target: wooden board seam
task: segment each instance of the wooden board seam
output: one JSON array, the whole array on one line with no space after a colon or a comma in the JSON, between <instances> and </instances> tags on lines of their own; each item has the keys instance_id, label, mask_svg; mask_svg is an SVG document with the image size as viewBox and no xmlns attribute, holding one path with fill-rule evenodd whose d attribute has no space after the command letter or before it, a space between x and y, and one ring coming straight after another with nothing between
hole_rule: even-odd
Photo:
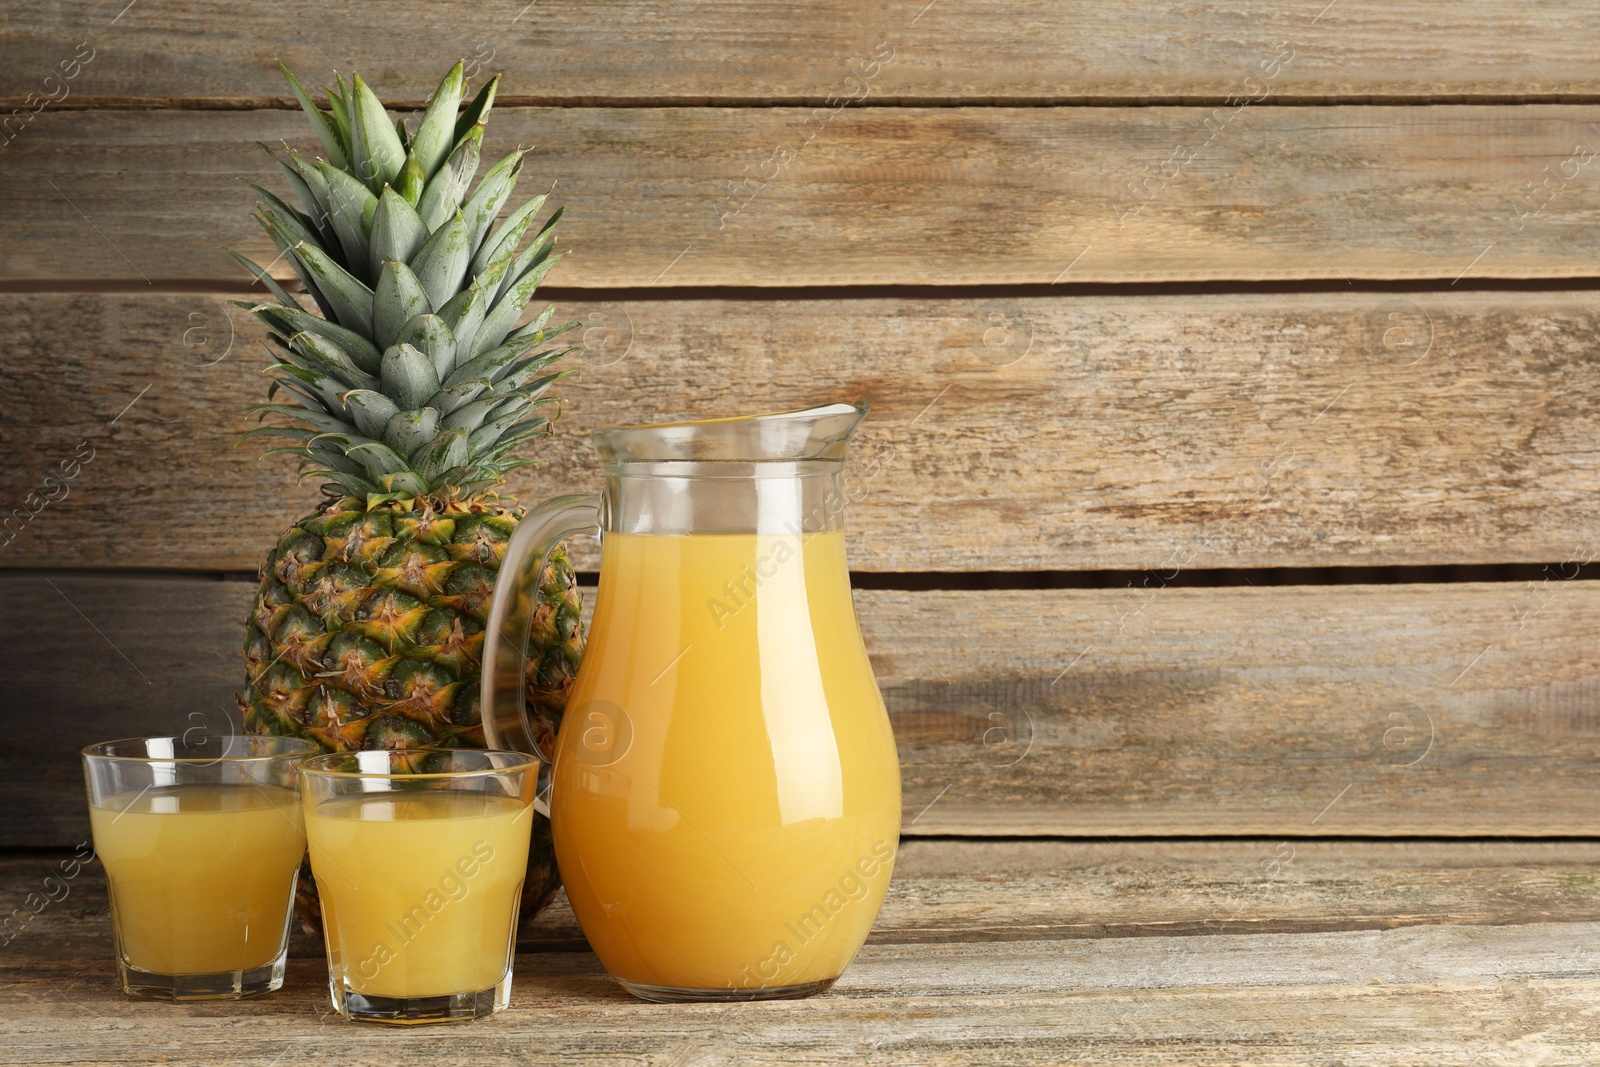
<instances>
[{"instance_id":1,"label":"wooden board seam","mask_svg":"<svg viewBox=\"0 0 1600 1067\"><path fill-rule=\"evenodd\" d=\"M1490 294L1600 292L1600 275L1541 278L1482 276L1447 282L1442 278L1398 280L1354 279L1349 282L1315 278L1257 281L1230 280L1106 283L1001 283L805 285L587 286L566 284L539 287L536 294L545 302L604 300L789 302L842 302L892 299L915 300L999 299L1041 297L1062 298L1226 296L1425 295L1444 297L1470 292ZM0 278L0 295L74 296L79 295L206 296L233 298L268 295L264 287L240 281L156 277L148 282L125 279L61 278ZM304 294L298 283L288 280L285 286L293 293Z\"/></svg>"},{"instance_id":2,"label":"wooden board seam","mask_svg":"<svg viewBox=\"0 0 1600 1067\"><path fill-rule=\"evenodd\" d=\"M962 97L951 95L879 95L850 105L851 109L991 107L996 108L1079 108L1222 107L1228 104L1229 95L1176 94L1021 96ZM1274 107L1535 105L1554 104L1589 106L1600 104L1600 92L1442 94L1392 93L1274 94L1270 102ZM673 96L497 96L497 107L654 109L691 108L760 109L823 107L828 103L825 96L752 96L689 94ZM51 106L53 112L146 110L153 111L299 111L299 105L290 97L152 97L84 96ZM423 110L425 98L394 98L384 100L390 111L402 116ZM26 98L0 96L0 111L24 107Z\"/></svg>"}]
</instances>

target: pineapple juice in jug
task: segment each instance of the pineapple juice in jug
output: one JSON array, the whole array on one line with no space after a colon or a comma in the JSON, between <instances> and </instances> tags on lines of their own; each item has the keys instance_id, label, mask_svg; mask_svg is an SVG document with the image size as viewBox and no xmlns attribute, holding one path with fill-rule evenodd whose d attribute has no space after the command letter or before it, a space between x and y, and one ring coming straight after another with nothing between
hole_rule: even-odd
<instances>
[{"instance_id":1,"label":"pineapple juice in jug","mask_svg":"<svg viewBox=\"0 0 1600 1067\"><path fill-rule=\"evenodd\" d=\"M849 588L842 531L802 534L695 533L675 535L606 533L599 591L587 650L557 743L552 811L555 848L571 903L593 948L612 974L639 993L724 989L737 996L828 984L841 973L866 937L889 884L899 829L899 779L896 746L857 626Z\"/></svg>"}]
</instances>

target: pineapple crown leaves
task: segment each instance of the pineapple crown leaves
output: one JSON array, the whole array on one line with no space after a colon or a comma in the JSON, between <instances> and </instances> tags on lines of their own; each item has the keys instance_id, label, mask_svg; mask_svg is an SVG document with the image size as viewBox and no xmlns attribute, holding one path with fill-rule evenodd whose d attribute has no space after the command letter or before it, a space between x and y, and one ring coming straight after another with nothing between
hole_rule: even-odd
<instances>
[{"instance_id":1,"label":"pineapple crown leaves","mask_svg":"<svg viewBox=\"0 0 1600 1067\"><path fill-rule=\"evenodd\" d=\"M318 138L323 156L310 162L285 144L283 157L264 144L299 207L254 183L257 221L317 307L309 311L263 268L237 253L231 253L273 297L269 302L240 301L268 330L268 402L250 409L265 424L243 435L285 438L293 443L263 453L296 455L306 477L323 477L326 496L365 498L370 508L395 500L458 501L489 491L511 470L534 461L510 455L517 445L548 432L547 410L560 410L547 390L568 372L551 368L574 348L548 344L579 324L551 325L553 306L517 328L537 286L561 257L554 249L558 207L536 231L533 225L549 194L535 196L494 225L513 194L526 152L519 148L496 163L472 186L499 77L491 80L463 107L463 65L458 62L435 90L411 133L402 120L391 121L383 104L359 75L327 91L328 109L323 111L287 67L279 66Z\"/></svg>"}]
</instances>

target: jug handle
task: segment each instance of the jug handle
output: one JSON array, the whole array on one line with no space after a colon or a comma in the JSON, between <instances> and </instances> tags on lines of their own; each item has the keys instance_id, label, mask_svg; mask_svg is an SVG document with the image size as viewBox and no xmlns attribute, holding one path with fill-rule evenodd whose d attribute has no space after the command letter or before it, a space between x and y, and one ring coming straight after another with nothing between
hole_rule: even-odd
<instances>
[{"instance_id":1,"label":"jug handle","mask_svg":"<svg viewBox=\"0 0 1600 1067\"><path fill-rule=\"evenodd\" d=\"M598 494L557 496L531 509L518 524L506 546L492 599L483 649L480 704L486 747L494 749L508 749L538 756L542 762L538 806L545 814L550 770L554 753L545 751L527 717L525 675L535 589L553 547L571 536L600 533L601 499Z\"/></svg>"}]
</instances>

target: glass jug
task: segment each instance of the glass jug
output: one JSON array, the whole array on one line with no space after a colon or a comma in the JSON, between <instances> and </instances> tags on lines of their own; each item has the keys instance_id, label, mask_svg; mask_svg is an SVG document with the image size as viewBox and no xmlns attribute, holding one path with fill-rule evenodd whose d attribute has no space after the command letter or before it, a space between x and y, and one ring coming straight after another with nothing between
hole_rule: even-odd
<instances>
[{"instance_id":1,"label":"glass jug","mask_svg":"<svg viewBox=\"0 0 1600 1067\"><path fill-rule=\"evenodd\" d=\"M743 418L600 430L592 438L606 473L603 494L555 498L529 512L508 543L491 609L483 672L483 718L488 746L539 753L551 746L525 715L524 672L532 588L551 546L572 535L601 535L601 576L587 647L550 760L553 768L549 803L556 856L572 907L594 951L623 988L646 1000L748 1000L806 996L830 987L862 946L884 898L896 853L900 819L900 782L895 742L854 615L843 541L841 475L848 438L867 411L862 405L839 405Z\"/></svg>"}]
</instances>

